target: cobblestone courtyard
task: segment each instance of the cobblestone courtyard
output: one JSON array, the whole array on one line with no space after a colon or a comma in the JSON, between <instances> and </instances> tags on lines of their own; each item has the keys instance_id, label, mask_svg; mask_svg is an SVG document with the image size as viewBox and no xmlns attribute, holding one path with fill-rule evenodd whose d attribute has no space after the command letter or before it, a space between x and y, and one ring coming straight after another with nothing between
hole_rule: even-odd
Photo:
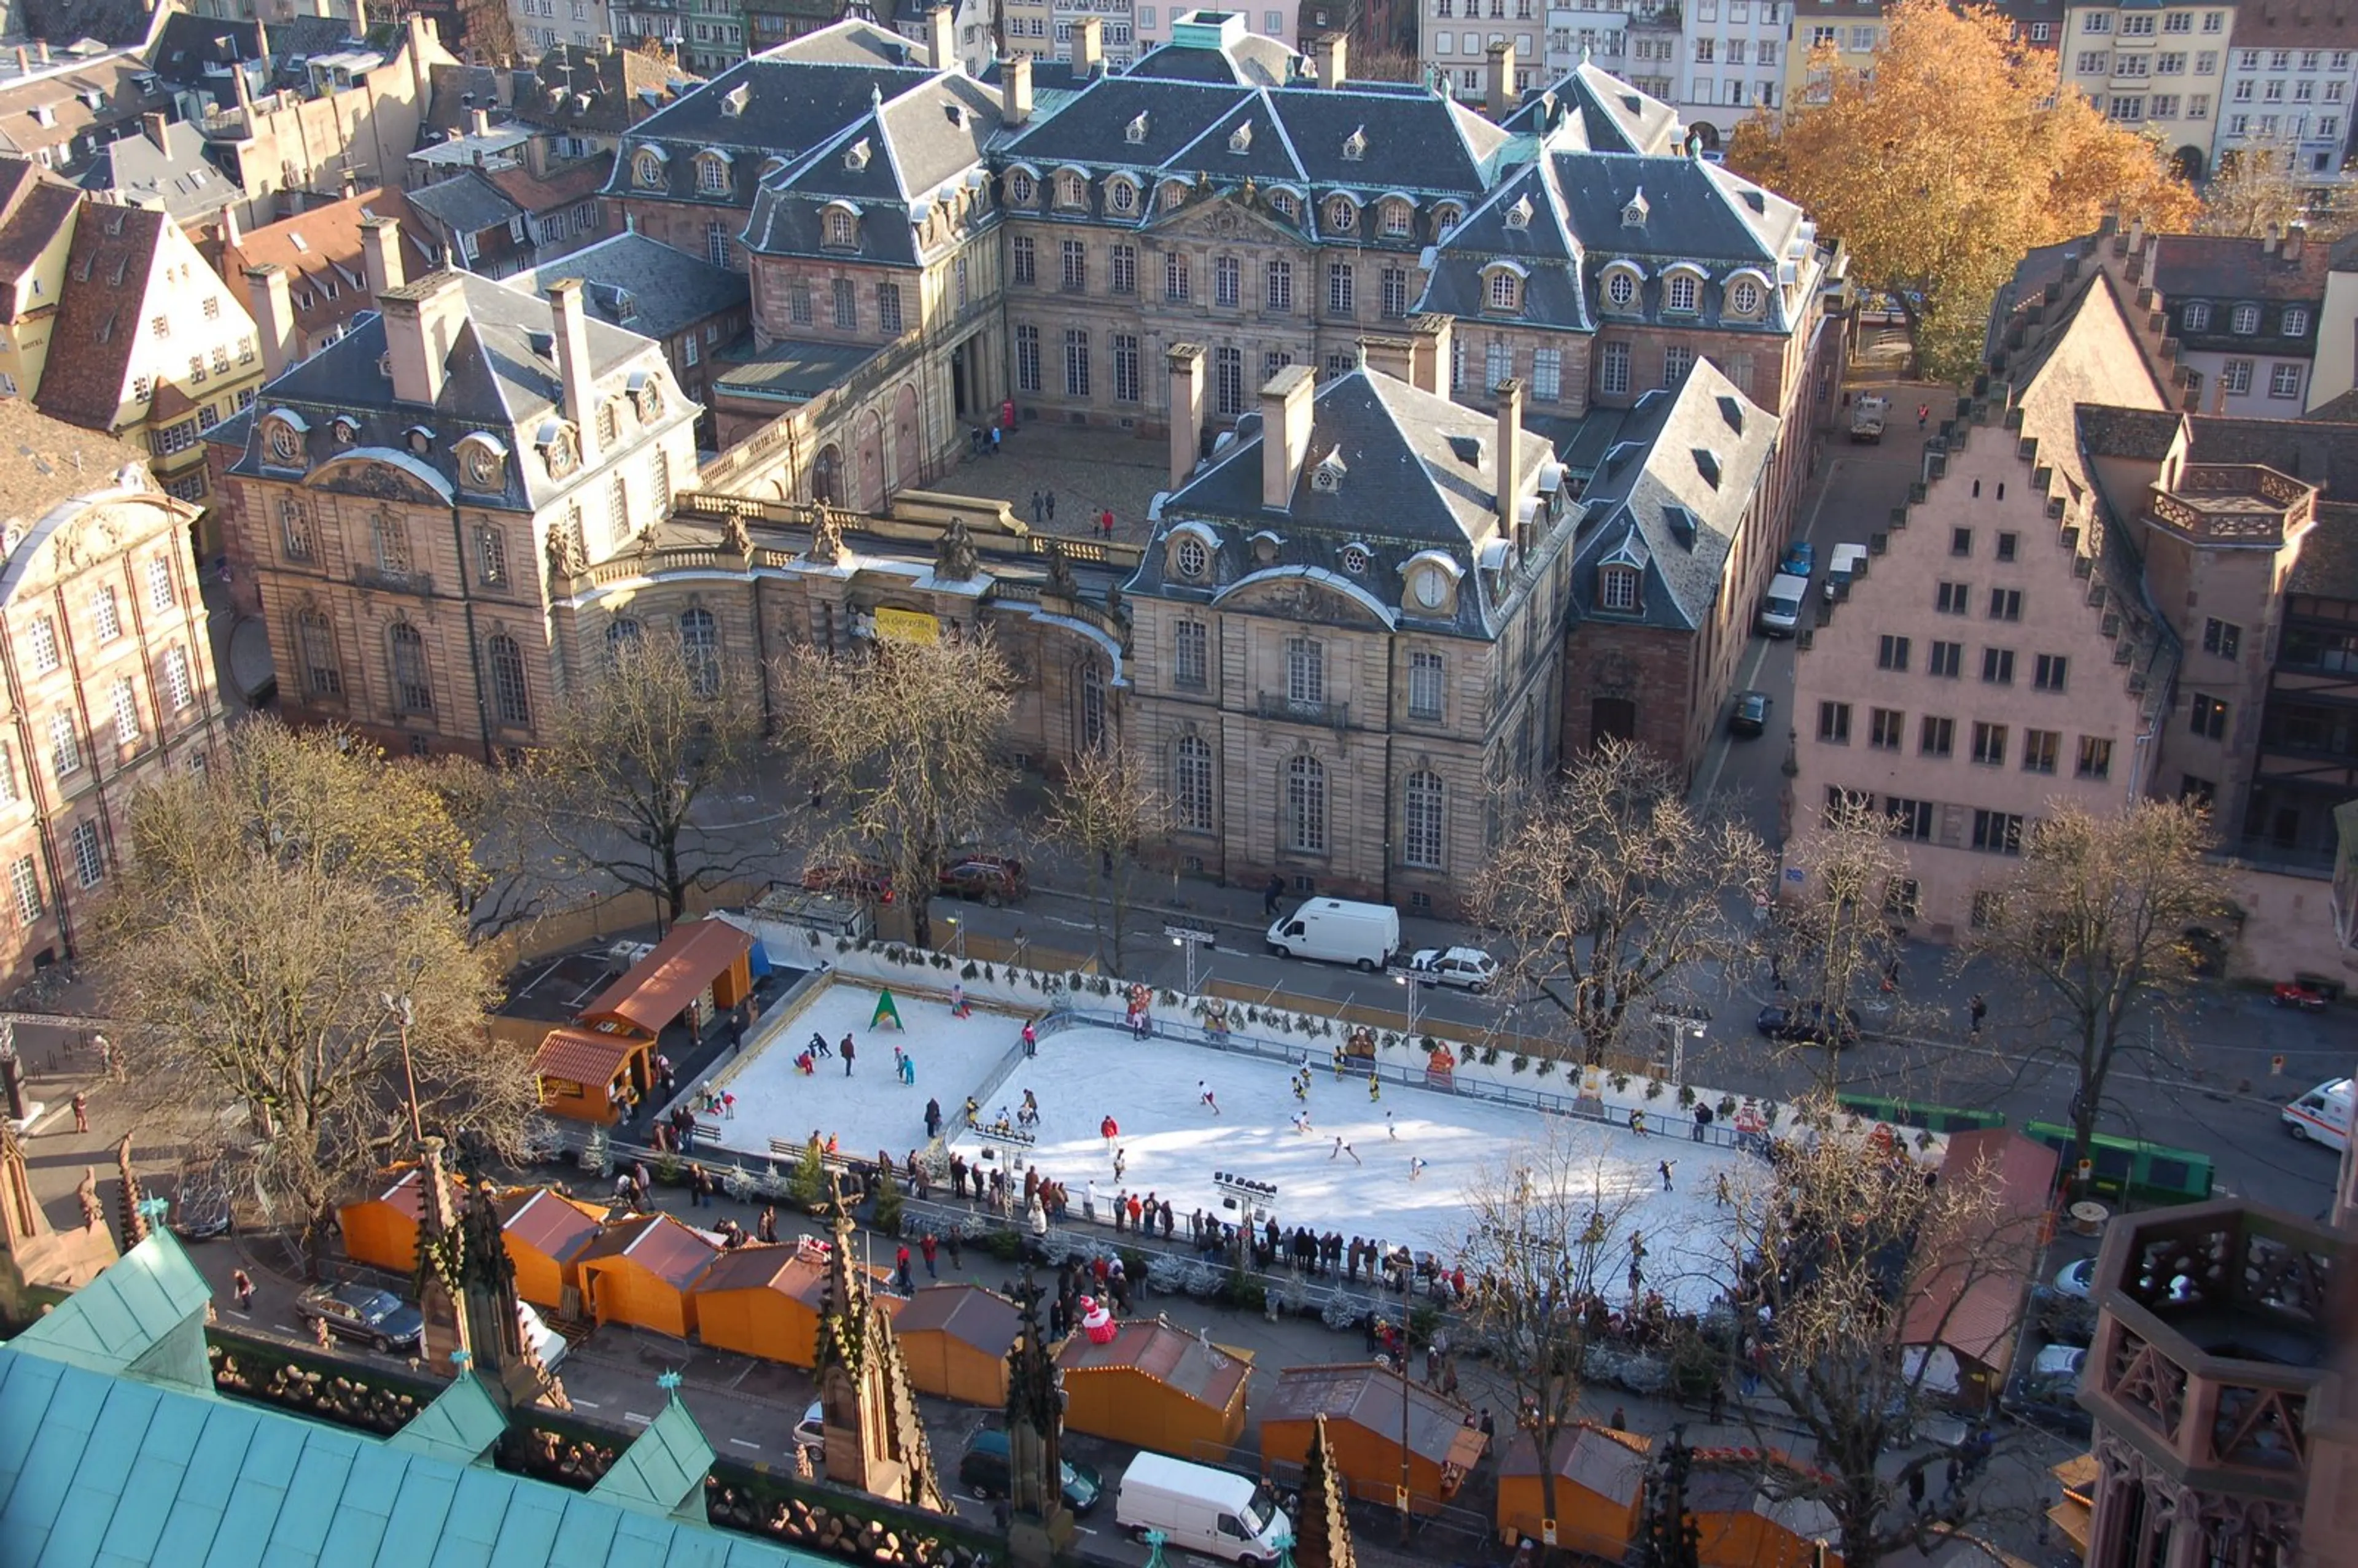
<instances>
[{"instance_id":1,"label":"cobblestone courtyard","mask_svg":"<svg viewBox=\"0 0 2358 1568\"><path fill-rule=\"evenodd\" d=\"M1100 513L1109 506L1115 514L1115 539L1142 545L1148 537L1147 509L1153 495L1167 487L1167 448L1163 438L1147 439L1127 432L1032 425L1005 437L997 458L963 455L928 488L1006 501L1018 519L1049 532L1077 535L1091 532ZM1035 520L1032 504L1034 492L1055 494L1055 518Z\"/></svg>"}]
</instances>

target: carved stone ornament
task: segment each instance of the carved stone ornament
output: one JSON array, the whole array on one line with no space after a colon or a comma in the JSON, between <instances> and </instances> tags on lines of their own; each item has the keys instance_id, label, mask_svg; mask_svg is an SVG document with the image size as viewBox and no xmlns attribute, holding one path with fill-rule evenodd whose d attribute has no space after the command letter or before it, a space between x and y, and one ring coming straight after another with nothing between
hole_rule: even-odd
<instances>
[{"instance_id":1,"label":"carved stone ornament","mask_svg":"<svg viewBox=\"0 0 2358 1568\"><path fill-rule=\"evenodd\" d=\"M1068 598L1078 596L1078 586L1065 551L1060 543L1052 541L1047 545L1048 585L1051 593Z\"/></svg>"},{"instance_id":2,"label":"carved stone ornament","mask_svg":"<svg viewBox=\"0 0 2358 1568\"><path fill-rule=\"evenodd\" d=\"M954 517L938 542L936 570L938 577L948 581L964 581L972 579L979 572L979 557L969 532L962 517Z\"/></svg>"},{"instance_id":3,"label":"carved stone ornament","mask_svg":"<svg viewBox=\"0 0 2358 1568\"><path fill-rule=\"evenodd\" d=\"M825 566L834 566L842 557L842 524L824 503L814 503L811 508L810 526L812 537L806 557L813 563Z\"/></svg>"},{"instance_id":4,"label":"carved stone ornament","mask_svg":"<svg viewBox=\"0 0 2358 1568\"><path fill-rule=\"evenodd\" d=\"M724 538L730 549L740 555L750 556L755 548L750 529L741 516L732 513L724 516L722 524Z\"/></svg>"},{"instance_id":5,"label":"carved stone ornament","mask_svg":"<svg viewBox=\"0 0 2358 1568\"><path fill-rule=\"evenodd\" d=\"M411 476L388 464L363 461L345 463L335 468L317 482L319 488L376 499L416 502L438 505L441 500L432 490Z\"/></svg>"},{"instance_id":6,"label":"carved stone ornament","mask_svg":"<svg viewBox=\"0 0 2358 1568\"><path fill-rule=\"evenodd\" d=\"M587 568L576 548L569 531L563 526L551 528L547 536L546 550L549 573L553 580L561 582L568 580Z\"/></svg>"}]
</instances>

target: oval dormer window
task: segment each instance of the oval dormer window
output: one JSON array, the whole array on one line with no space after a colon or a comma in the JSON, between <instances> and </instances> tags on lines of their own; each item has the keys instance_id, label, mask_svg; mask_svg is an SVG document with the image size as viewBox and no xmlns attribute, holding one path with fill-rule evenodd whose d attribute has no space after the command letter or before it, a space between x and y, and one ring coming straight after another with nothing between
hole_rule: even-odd
<instances>
[{"instance_id":1,"label":"oval dormer window","mask_svg":"<svg viewBox=\"0 0 2358 1568\"><path fill-rule=\"evenodd\" d=\"M273 460L281 464L292 464L300 460L303 449L302 436L294 426L283 420L271 422L267 437L268 449Z\"/></svg>"},{"instance_id":2,"label":"oval dormer window","mask_svg":"<svg viewBox=\"0 0 2358 1568\"><path fill-rule=\"evenodd\" d=\"M1733 313L1745 318L1758 315L1763 300L1762 291L1757 283L1749 279L1738 279L1731 287L1729 292L1729 305Z\"/></svg>"},{"instance_id":3,"label":"oval dormer window","mask_svg":"<svg viewBox=\"0 0 2358 1568\"><path fill-rule=\"evenodd\" d=\"M1370 557L1368 549L1357 545L1345 546L1341 558L1345 570L1354 576L1365 575L1370 564ZM1331 490L1336 486L1330 481L1325 488Z\"/></svg>"},{"instance_id":4,"label":"oval dormer window","mask_svg":"<svg viewBox=\"0 0 2358 1568\"><path fill-rule=\"evenodd\" d=\"M1413 591L1417 603L1426 611L1438 610L1446 601L1448 586L1442 572L1437 569L1429 568L1416 573L1413 584Z\"/></svg>"},{"instance_id":5,"label":"oval dormer window","mask_svg":"<svg viewBox=\"0 0 2358 1568\"><path fill-rule=\"evenodd\" d=\"M1635 277L1627 270L1616 270L1608 276L1606 287L1607 299L1616 308L1626 309L1631 307L1636 298L1637 287Z\"/></svg>"},{"instance_id":6,"label":"oval dormer window","mask_svg":"<svg viewBox=\"0 0 2358 1568\"><path fill-rule=\"evenodd\" d=\"M1180 539L1175 551L1176 563L1181 575L1191 579L1200 579L1205 576L1208 568L1208 553L1202 540L1190 536Z\"/></svg>"},{"instance_id":7,"label":"oval dormer window","mask_svg":"<svg viewBox=\"0 0 2358 1568\"><path fill-rule=\"evenodd\" d=\"M1136 209L1138 195L1137 188L1128 180L1117 179L1109 186L1109 200L1111 210L1118 213L1128 214Z\"/></svg>"},{"instance_id":8,"label":"oval dormer window","mask_svg":"<svg viewBox=\"0 0 2358 1568\"><path fill-rule=\"evenodd\" d=\"M651 188L659 186L662 182L662 160L652 152L642 152L634 160L636 181L641 187Z\"/></svg>"},{"instance_id":9,"label":"oval dormer window","mask_svg":"<svg viewBox=\"0 0 2358 1568\"><path fill-rule=\"evenodd\" d=\"M1020 205L1029 205L1034 199L1036 189L1032 177L1022 170L1014 170L1008 175L1006 188L1009 200Z\"/></svg>"},{"instance_id":10,"label":"oval dormer window","mask_svg":"<svg viewBox=\"0 0 2358 1568\"><path fill-rule=\"evenodd\" d=\"M1337 196L1329 200L1325 207L1325 223L1328 228L1336 232L1349 232L1357 230L1357 208L1348 198Z\"/></svg>"}]
</instances>

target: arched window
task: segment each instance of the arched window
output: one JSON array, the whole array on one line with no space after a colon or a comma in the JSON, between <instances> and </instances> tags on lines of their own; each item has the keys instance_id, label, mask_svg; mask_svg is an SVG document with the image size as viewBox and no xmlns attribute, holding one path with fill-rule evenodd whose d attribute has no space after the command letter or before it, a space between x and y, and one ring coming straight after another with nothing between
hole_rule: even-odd
<instances>
[{"instance_id":1,"label":"arched window","mask_svg":"<svg viewBox=\"0 0 2358 1568\"><path fill-rule=\"evenodd\" d=\"M1289 762L1286 793L1286 848L1293 852L1322 854L1327 849L1326 785L1325 767L1314 757L1299 754Z\"/></svg>"},{"instance_id":2,"label":"arched window","mask_svg":"<svg viewBox=\"0 0 2358 1568\"><path fill-rule=\"evenodd\" d=\"M715 618L706 610L692 607L680 615L679 629L683 653L697 696L710 697L718 691L721 681Z\"/></svg>"},{"instance_id":3,"label":"arched window","mask_svg":"<svg viewBox=\"0 0 2358 1568\"><path fill-rule=\"evenodd\" d=\"M1668 279L1666 288L1666 308L1671 311L1693 312L1698 308L1699 286L1695 276L1686 273L1673 273Z\"/></svg>"},{"instance_id":4,"label":"arched window","mask_svg":"<svg viewBox=\"0 0 2358 1568\"><path fill-rule=\"evenodd\" d=\"M1083 666L1080 682L1080 737L1082 747L1090 750L1100 750L1105 742L1105 688L1102 672L1093 661Z\"/></svg>"},{"instance_id":5,"label":"arched window","mask_svg":"<svg viewBox=\"0 0 2358 1568\"><path fill-rule=\"evenodd\" d=\"M1324 683L1323 649L1316 641L1307 638L1289 639L1286 644L1288 700L1293 705L1320 705L1324 703Z\"/></svg>"},{"instance_id":6,"label":"arched window","mask_svg":"<svg viewBox=\"0 0 2358 1568\"><path fill-rule=\"evenodd\" d=\"M660 157L651 151L642 153L633 160L637 182L641 187L653 188L661 185L663 175L663 163Z\"/></svg>"},{"instance_id":7,"label":"arched window","mask_svg":"<svg viewBox=\"0 0 2358 1568\"><path fill-rule=\"evenodd\" d=\"M831 209L826 214L826 243L832 246L848 247L854 243L855 232L852 215L839 209Z\"/></svg>"},{"instance_id":8,"label":"arched window","mask_svg":"<svg viewBox=\"0 0 2358 1568\"><path fill-rule=\"evenodd\" d=\"M1437 869L1443 866L1445 839L1444 784L1439 776L1428 770L1410 773L1403 786L1403 859L1408 865Z\"/></svg>"},{"instance_id":9,"label":"arched window","mask_svg":"<svg viewBox=\"0 0 2358 1568\"><path fill-rule=\"evenodd\" d=\"M1607 297L1613 308L1627 309L1632 305L1636 297L1637 288L1635 276L1627 270L1617 270L1608 275L1606 288Z\"/></svg>"},{"instance_id":10,"label":"arched window","mask_svg":"<svg viewBox=\"0 0 2358 1568\"><path fill-rule=\"evenodd\" d=\"M341 696L341 679L331 627L325 614L314 608L298 611L296 622L297 651L302 666L305 688L311 697L334 698Z\"/></svg>"},{"instance_id":11,"label":"arched window","mask_svg":"<svg viewBox=\"0 0 2358 1568\"><path fill-rule=\"evenodd\" d=\"M1520 308L1520 281L1511 271L1501 268L1491 273L1488 280L1487 301L1490 309L1512 312Z\"/></svg>"},{"instance_id":12,"label":"arched window","mask_svg":"<svg viewBox=\"0 0 2358 1568\"><path fill-rule=\"evenodd\" d=\"M716 156L708 155L698 161L698 181L699 190L708 193L723 193L729 189L729 172L727 164Z\"/></svg>"},{"instance_id":13,"label":"arched window","mask_svg":"<svg viewBox=\"0 0 2358 1568\"><path fill-rule=\"evenodd\" d=\"M530 703L525 667L519 644L512 636L497 633L489 639L487 652L496 714L501 724L520 728L531 727Z\"/></svg>"},{"instance_id":14,"label":"arched window","mask_svg":"<svg viewBox=\"0 0 2358 1568\"><path fill-rule=\"evenodd\" d=\"M1393 200L1383 204L1383 228L1386 235L1395 237L1412 235L1414 226L1414 208L1405 201Z\"/></svg>"},{"instance_id":15,"label":"arched window","mask_svg":"<svg viewBox=\"0 0 2358 1568\"><path fill-rule=\"evenodd\" d=\"M434 710L431 685L422 636L413 624L398 621L390 628L391 672L396 708L406 714L430 715Z\"/></svg>"},{"instance_id":16,"label":"arched window","mask_svg":"<svg viewBox=\"0 0 2358 1568\"><path fill-rule=\"evenodd\" d=\"M635 654L644 644L644 629L640 622L632 617L619 617L610 624L606 634L609 657L618 662L629 654Z\"/></svg>"},{"instance_id":17,"label":"arched window","mask_svg":"<svg viewBox=\"0 0 2358 1568\"><path fill-rule=\"evenodd\" d=\"M406 574L410 568L409 546L405 523L390 511L380 511L373 518L373 542L379 569L389 574Z\"/></svg>"},{"instance_id":18,"label":"arched window","mask_svg":"<svg viewBox=\"0 0 2358 1568\"><path fill-rule=\"evenodd\" d=\"M1207 741L1192 734L1179 740L1174 752L1173 797L1177 806L1178 826L1184 830L1210 833L1214 827L1214 791L1213 750Z\"/></svg>"},{"instance_id":19,"label":"arched window","mask_svg":"<svg viewBox=\"0 0 2358 1568\"><path fill-rule=\"evenodd\" d=\"M619 416L615 400L610 399L600 404L596 416L596 427L597 438L601 447L610 449L616 443L619 434Z\"/></svg>"}]
</instances>

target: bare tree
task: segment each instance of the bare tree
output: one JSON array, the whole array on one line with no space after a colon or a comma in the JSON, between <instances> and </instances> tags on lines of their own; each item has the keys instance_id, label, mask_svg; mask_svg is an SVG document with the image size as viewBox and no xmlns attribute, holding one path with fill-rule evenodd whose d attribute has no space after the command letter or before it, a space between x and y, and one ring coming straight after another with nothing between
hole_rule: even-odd
<instances>
[{"instance_id":1,"label":"bare tree","mask_svg":"<svg viewBox=\"0 0 2358 1568\"><path fill-rule=\"evenodd\" d=\"M405 764L435 796L454 830L452 838L429 863L429 878L467 918L470 940L481 941L536 916L551 891L544 868L532 862L518 829L535 837L541 822L529 773L491 768L463 754L447 753Z\"/></svg>"},{"instance_id":2,"label":"bare tree","mask_svg":"<svg viewBox=\"0 0 2358 1568\"><path fill-rule=\"evenodd\" d=\"M686 916L689 893L745 871L763 853L697 824L698 806L719 788L746 776L762 743L759 703L748 671L668 632L646 631L611 641L606 665L558 707L549 727L548 743L531 762L548 830L569 864L653 896L673 922Z\"/></svg>"},{"instance_id":3,"label":"bare tree","mask_svg":"<svg viewBox=\"0 0 2358 1568\"><path fill-rule=\"evenodd\" d=\"M1459 1340L1483 1351L1514 1396L1520 1433L1536 1450L1545 1518L1559 1518L1556 1491L1559 1447L1578 1422L1585 1360L1601 1305L1618 1271L1632 1261L1634 1234L1628 1223L1651 1178L1641 1167L1632 1173L1606 1161L1607 1139L1603 1130L1552 1119L1546 1141L1520 1145L1480 1167L1464 1193L1473 1228L1454 1248L1473 1286Z\"/></svg>"},{"instance_id":4,"label":"bare tree","mask_svg":"<svg viewBox=\"0 0 2358 1568\"><path fill-rule=\"evenodd\" d=\"M919 946L932 945L927 903L952 848L977 832L1002 802L1014 773L1001 752L1014 685L1009 665L986 636L955 641L880 640L870 656L847 656L806 645L790 650L781 661L780 685L792 697L780 719L781 741L843 806L827 819L808 818L814 853L857 856L883 871L904 903Z\"/></svg>"},{"instance_id":5,"label":"bare tree","mask_svg":"<svg viewBox=\"0 0 2358 1568\"><path fill-rule=\"evenodd\" d=\"M209 1143L233 1120L252 1128L262 1191L298 1217L308 1267L318 1272L337 1203L425 1127L470 1136L512 1156L520 1150L523 1118L537 1098L527 1061L488 1039L482 1014L498 991L487 957L468 945L466 921L443 880L457 831L414 773L338 734L292 735L265 721L238 729L222 758L204 774L163 780L135 797L128 815L129 856L104 917L97 975L144 1121Z\"/></svg>"},{"instance_id":6,"label":"bare tree","mask_svg":"<svg viewBox=\"0 0 2358 1568\"><path fill-rule=\"evenodd\" d=\"M1578 1036L1586 1063L1597 1065L1621 1042L1631 1022L1650 1023L1648 1006L1700 966L1733 963L1753 941L1739 912L1765 895L1770 873L1767 851L1748 827L1714 804L1692 805L1677 772L1650 752L1609 739L1569 766L1552 789L1520 804L1521 815L1475 880L1475 921L1509 935L1514 974L1563 1011Z\"/></svg>"},{"instance_id":7,"label":"bare tree","mask_svg":"<svg viewBox=\"0 0 2358 1568\"><path fill-rule=\"evenodd\" d=\"M1907 862L1894 845L1891 818L1875 810L1868 797L1846 795L1829 809L1795 854L1805 874L1801 892L1779 900L1769 939L1779 989L1788 1005L1812 1011L1835 1041L1845 1041L1853 1022L1866 1010L1887 1011L1897 1004L1896 976L1909 911L1905 891ZM1822 1090L1831 1093L1839 1080L1839 1044L1798 1048L1813 1054L1812 1071Z\"/></svg>"},{"instance_id":8,"label":"bare tree","mask_svg":"<svg viewBox=\"0 0 2358 1568\"><path fill-rule=\"evenodd\" d=\"M2192 935L2223 917L2227 905L2226 874L2209 858L2216 843L2206 812L2193 804L2140 799L2117 814L2100 815L2061 805L2026 832L2018 868L1976 897L1977 917L1963 955L1993 959L2013 979L2028 1016L2007 1054L2018 1076L2060 1065L2075 1078L2068 1113L2074 1130L2073 1162L2086 1160L2114 1070L2136 1056L2160 1060L2176 1042L2175 1025L2201 959Z\"/></svg>"},{"instance_id":9,"label":"bare tree","mask_svg":"<svg viewBox=\"0 0 2358 1568\"><path fill-rule=\"evenodd\" d=\"M1152 766L1130 746L1112 743L1085 752L1065 773L1045 826L1047 833L1081 856L1103 957L1116 976L1124 973L1123 935L1142 851L1165 837L1171 823L1170 805Z\"/></svg>"},{"instance_id":10,"label":"bare tree","mask_svg":"<svg viewBox=\"0 0 2358 1568\"><path fill-rule=\"evenodd\" d=\"M1993 1303L2020 1301L2019 1273L2035 1260L2044 1205L2009 1210L1996 1170L1950 1171L1934 1183L1905 1145L1827 1130L1843 1120L1829 1100L1796 1108L1806 1136L1779 1145L1770 1166L1732 1184L1725 1241L1727 1274L1739 1281L1733 1311L1705 1321L1742 1371L1730 1416L1753 1429L1763 1459L1758 1482L1769 1497L1814 1504L1830 1514L1845 1568L1870 1568L1894 1553L1929 1551L1991 1519L2005 1506L1983 1473L1996 1442L1981 1427L1953 1449L1920 1444L1920 1427L1950 1408L1952 1359L1940 1347L1954 1326L1997 1345L2013 1339L2011 1327L1985 1317ZM1779 1462L1796 1427L1806 1443L1807 1464ZM1910 1449L1896 1465L1886 1460L1891 1449Z\"/></svg>"},{"instance_id":11,"label":"bare tree","mask_svg":"<svg viewBox=\"0 0 2358 1568\"><path fill-rule=\"evenodd\" d=\"M2203 191L2204 210L2196 226L2201 232L2256 238L2284 234L2296 222L2306 225L2309 243L2325 246L2358 227L2358 199L2342 183L2339 168L2321 173L2308 172L2298 143L2281 135L2244 144L2223 153Z\"/></svg>"}]
</instances>

